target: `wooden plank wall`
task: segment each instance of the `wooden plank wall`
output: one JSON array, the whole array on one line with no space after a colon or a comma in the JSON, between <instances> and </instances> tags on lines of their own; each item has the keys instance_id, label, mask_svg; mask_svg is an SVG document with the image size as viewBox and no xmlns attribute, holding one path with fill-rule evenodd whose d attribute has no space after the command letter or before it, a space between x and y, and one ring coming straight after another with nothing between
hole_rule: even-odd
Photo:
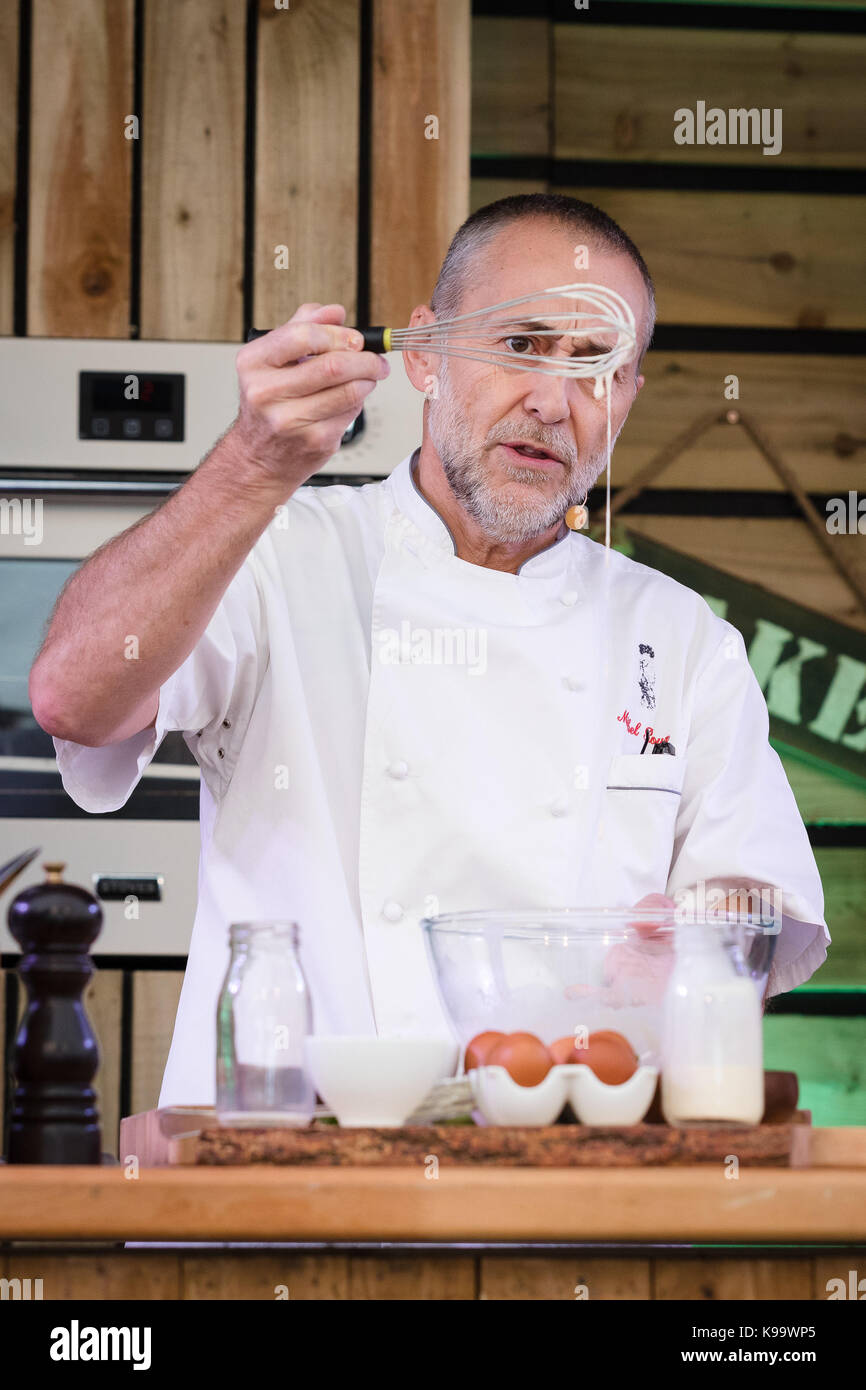
<instances>
[{"instance_id":1,"label":"wooden plank wall","mask_svg":"<svg viewBox=\"0 0 866 1390\"><path fill-rule=\"evenodd\" d=\"M518 191L561 191L603 206L637 240L658 285L659 325L695 329L695 344L711 342L713 328L793 330L784 354L736 350L652 351L647 360L645 385L617 448L612 482L624 484L660 447L706 409L725 408L724 378L738 376L741 407L756 419L807 491L829 497L866 489L863 355L796 349L796 331L833 329L860 332L866 327L866 286L857 270L866 219L866 197L809 188L793 191L762 187L788 168L793 190L802 174L862 171L866 157L854 94L866 53L866 40L853 34L794 33L594 24L585 14L573 23L481 17L473 21L472 207ZM753 518L629 516L629 525L866 631L866 613L826 560L801 520ZM719 425L658 478L657 486L725 492L780 492L782 484L739 428ZM769 159L755 146L677 146L673 140L673 112L682 104L754 105L783 108L783 152ZM858 535L836 538L859 573L866 575L866 557ZM521 158L520 175L508 178L508 161ZM738 189L721 182L739 173L744 185ZM579 184L569 174L577 168L586 174Z\"/></svg>"},{"instance_id":2,"label":"wooden plank wall","mask_svg":"<svg viewBox=\"0 0 866 1390\"><path fill-rule=\"evenodd\" d=\"M290 25L268 0L261 0L259 8L255 182L255 320L263 325L285 321L302 302L343 303L350 323L357 312L357 235L359 208L358 163L359 153L360 7L344 0L323 0L298 6ZM276 248L286 246L289 264L281 269Z\"/></svg>"},{"instance_id":3,"label":"wooden plank wall","mask_svg":"<svg viewBox=\"0 0 866 1390\"><path fill-rule=\"evenodd\" d=\"M148 0L137 54L134 0L28 0L30 88L25 169L17 169L18 38L19 2L12 0L0 12L0 334L24 330L28 335L241 341L248 325L282 322L304 301L340 302L355 317L361 276L365 299L379 319L398 318L429 293L451 235L468 212L469 72L470 0L372 0L366 111L362 112L362 0L295 0L285 9L263 0ZM25 194L26 279L16 288L25 308L24 327L13 325L15 261L14 200L19 187ZM428 138L431 114L440 122L436 138ZM369 226L361 224L362 203L369 205Z\"/></svg>"},{"instance_id":4,"label":"wooden plank wall","mask_svg":"<svg viewBox=\"0 0 866 1390\"><path fill-rule=\"evenodd\" d=\"M828 1280L842 1278L847 1286L849 1269L863 1255L856 1248L836 1254L746 1256L708 1250L705 1255L648 1253L611 1256L597 1254L470 1255L445 1253L432 1255L368 1254L297 1254L290 1252L205 1252L201 1254L107 1250L97 1253L64 1254L43 1250L0 1252L0 1278L41 1279L44 1300L270 1300L287 1297L292 1301L446 1300L475 1301L574 1301L578 1296L595 1301L807 1301L827 1299Z\"/></svg>"},{"instance_id":5,"label":"wooden plank wall","mask_svg":"<svg viewBox=\"0 0 866 1390\"><path fill-rule=\"evenodd\" d=\"M72 7L57 0L37 0L33 6L28 223L27 328L31 336L82 337L129 337L132 141L125 134L127 117L133 113L133 0L84 0Z\"/></svg>"},{"instance_id":6,"label":"wooden plank wall","mask_svg":"<svg viewBox=\"0 0 866 1390\"><path fill-rule=\"evenodd\" d=\"M450 238L469 212L469 170L467 158L470 108L470 45L469 6L458 0L378 0L374 7L374 66L387 80L376 82L373 93L371 322L404 323L417 303L426 303ZM394 169L402 171L398 187L395 183Z\"/></svg>"},{"instance_id":7,"label":"wooden plank wall","mask_svg":"<svg viewBox=\"0 0 866 1390\"><path fill-rule=\"evenodd\" d=\"M704 191L603 188L584 185L560 190L602 206L637 241L659 287L663 322L694 325L724 325L816 329L862 329L866 315L866 288L858 268L866 223L863 199L821 194Z\"/></svg>"},{"instance_id":8,"label":"wooden plank wall","mask_svg":"<svg viewBox=\"0 0 866 1390\"><path fill-rule=\"evenodd\" d=\"M166 1061L168 1055L183 978L182 972L172 971L149 971L145 968L135 972L133 987L133 1012L131 1072L131 1096L130 1113L138 1113L139 1104L154 1107L157 1103Z\"/></svg>"},{"instance_id":9,"label":"wooden plank wall","mask_svg":"<svg viewBox=\"0 0 866 1390\"><path fill-rule=\"evenodd\" d=\"M142 119L142 220L140 336L146 338L240 340L243 330L244 141L245 101L245 7L228 0L150 0L145 7Z\"/></svg>"},{"instance_id":10,"label":"wooden plank wall","mask_svg":"<svg viewBox=\"0 0 866 1390\"><path fill-rule=\"evenodd\" d=\"M667 29L639 26L581 26L577 24L555 26L556 119L555 157L714 165L771 162L752 146L687 146L672 143L672 112L699 97L724 108L779 107L784 111L783 149L772 161L786 167L863 168L863 133L851 116L857 108L862 80L863 48L847 34L779 32L741 29Z\"/></svg>"}]
</instances>

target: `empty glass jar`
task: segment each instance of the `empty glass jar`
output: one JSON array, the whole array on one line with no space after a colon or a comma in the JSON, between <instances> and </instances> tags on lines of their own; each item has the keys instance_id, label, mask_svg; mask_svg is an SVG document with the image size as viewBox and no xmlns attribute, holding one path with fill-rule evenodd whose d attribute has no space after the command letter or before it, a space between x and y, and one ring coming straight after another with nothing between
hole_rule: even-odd
<instances>
[{"instance_id":1,"label":"empty glass jar","mask_svg":"<svg viewBox=\"0 0 866 1390\"><path fill-rule=\"evenodd\" d=\"M304 1038L312 1032L312 1012L310 996L298 955L299 930L296 923L275 921L233 924L229 931L231 958L217 1007L217 1108L219 1123L238 1127L286 1126L299 1127L309 1124L315 1109L315 1090L304 1064Z\"/></svg>"}]
</instances>

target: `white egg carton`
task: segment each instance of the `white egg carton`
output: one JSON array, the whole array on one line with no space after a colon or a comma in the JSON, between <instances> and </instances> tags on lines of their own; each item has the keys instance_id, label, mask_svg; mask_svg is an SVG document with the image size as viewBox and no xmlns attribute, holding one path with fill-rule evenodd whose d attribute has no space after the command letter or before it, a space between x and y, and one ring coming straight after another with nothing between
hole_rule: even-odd
<instances>
[{"instance_id":1,"label":"white egg carton","mask_svg":"<svg viewBox=\"0 0 866 1390\"><path fill-rule=\"evenodd\" d=\"M531 1087L518 1084L504 1067L487 1065L475 1068L467 1074L475 1105L489 1123L495 1125L543 1126L553 1124L569 1101L580 1123L588 1125L624 1126L639 1123L650 1109L659 1073L657 1068L642 1064L625 1083L609 1084L602 1082L586 1064L555 1064L540 1084Z\"/></svg>"}]
</instances>

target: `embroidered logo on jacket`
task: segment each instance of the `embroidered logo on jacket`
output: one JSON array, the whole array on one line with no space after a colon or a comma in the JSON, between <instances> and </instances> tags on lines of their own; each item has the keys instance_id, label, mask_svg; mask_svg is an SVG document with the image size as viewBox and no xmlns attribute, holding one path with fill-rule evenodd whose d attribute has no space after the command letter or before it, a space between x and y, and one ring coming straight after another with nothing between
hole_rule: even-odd
<instances>
[{"instance_id":1,"label":"embroidered logo on jacket","mask_svg":"<svg viewBox=\"0 0 866 1390\"><path fill-rule=\"evenodd\" d=\"M638 648L639 654L639 677L638 682L641 704L650 709L654 709L656 705L655 690L654 649L648 643L640 643Z\"/></svg>"}]
</instances>

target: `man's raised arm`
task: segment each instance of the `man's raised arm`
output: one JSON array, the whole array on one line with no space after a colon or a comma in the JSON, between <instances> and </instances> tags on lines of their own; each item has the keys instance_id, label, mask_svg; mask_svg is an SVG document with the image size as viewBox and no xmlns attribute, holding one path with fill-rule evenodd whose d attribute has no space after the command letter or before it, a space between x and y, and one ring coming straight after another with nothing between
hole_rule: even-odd
<instances>
[{"instance_id":1,"label":"man's raised arm","mask_svg":"<svg viewBox=\"0 0 866 1390\"><path fill-rule=\"evenodd\" d=\"M119 742L156 723L160 687L183 663L204 632L232 578L281 505L333 454L368 394L389 369L383 358L364 349L361 333L345 327L343 306L304 304L286 324L240 349L237 359L240 405L237 419L190 478L161 507L103 546L72 576L58 599L42 646L31 670L29 693L35 717L44 730L58 738L94 747ZM137 660L125 659L130 635L137 639Z\"/></svg>"}]
</instances>

